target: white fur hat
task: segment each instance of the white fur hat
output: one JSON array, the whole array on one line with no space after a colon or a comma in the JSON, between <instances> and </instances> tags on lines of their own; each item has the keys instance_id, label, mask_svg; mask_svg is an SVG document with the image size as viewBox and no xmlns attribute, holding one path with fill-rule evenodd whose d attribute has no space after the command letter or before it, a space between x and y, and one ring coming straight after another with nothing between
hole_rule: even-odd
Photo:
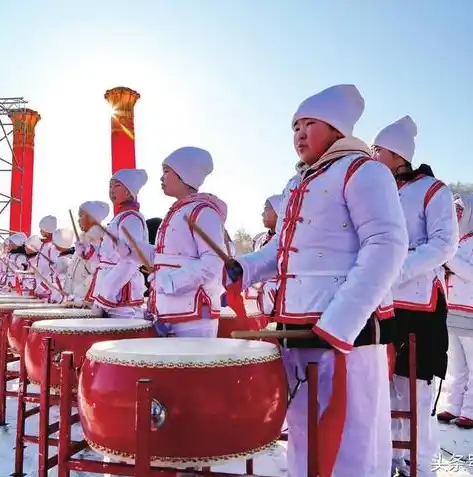
<instances>
[{"instance_id":1,"label":"white fur hat","mask_svg":"<svg viewBox=\"0 0 473 477\"><path fill-rule=\"evenodd\" d=\"M143 186L147 183L148 179L148 175L144 169L121 169L114 174L111 179L119 182L124 185L135 199L137 198L139 192Z\"/></svg>"},{"instance_id":2,"label":"white fur hat","mask_svg":"<svg viewBox=\"0 0 473 477\"><path fill-rule=\"evenodd\" d=\"M293 127L297 120L307 118L319 120L329 124L345 136L352 136L353 132L354 126L360 118L363 113L365 105L365 101L356 86L348 84L343 84L330 87L308 98L301 103L294 116L292 122Z\"/></svg>"},{"instance_id":3,"label":"white fur hat","mask_svg":"<svg viewBox=\"0 0 473 477\"><path fill-rule=\"evenodd\" d=\"M22 232L12 234L8 239L14 245L18 247L24 245L27 239L27 235L26 234Z\"/></svg>"},{"instance_id":4,"label":"white fur hat","mask_svg":"<svg viewBox=\"0 0 473 477\"><path fill-rule=\"evenodd\" d=\"M195 147L183 147L173 152L163 161L163 165L166 165L172 169L181 179L187 185L197 190L201 187L205 179L213 170L213 160L211 154L206 150Z\"/></svg>"},{"instance_id":5,"label":"white fur hat","mask_svg":"<svg viewBox=\"0 0 473 477\"><path fill-rule=\"evenodd\" d=\"M72 247L74 240L74 234L72 230L64 228L60 229L57 229L53 234L52 240L54 244L59 247L64 249L68 249Z\"/></svg>"},{"instance_id":6,"label":"white fur hat","mask_svg":"<svg viewBox=\"0 0 473 477\"><path fill-rule=\"evenodd\" d=\"M44 230L45 232L50 233L52 234L57 228L57 221L56 217L49 215L44 217L40 220L39 225L40 230Z\"/></svg>"},{"instance_id":7,"label":"white fur hat","mask_svg":"<svg viewBox=\"0 0 473 477\"><path fill-rule=\"evenodd\" d=\"M110 210L110 206L106 202L98 201L87 201L80 205L79 209L85 211L89 215L93 217L97 222L101 222L106 219L109 214Z\"/></svg>"},{"instance_id":8,"label":"white fur hat","mask_svg":"<svg viewBox=\"0 0 473 477\"><path fill-rule=\"evenodd\" d=\"M417 126L411 117L407 115L401 118L379 131L373 142L373 146L379 146L397 154L409 163L412 162L415 150L415 138L417 134Z\"/></svg>"},{"instance_id":9,"label":"white fur hat","mask_svg":"<svg viewBox=\"0 0 473 477\"><path fill-rule=\"evenodd\" d=\"M276 195L274 195L270 196L267 200L270 204L276 214L279 215L280 211L281 204L282 200L282 195L280 194Z\"/></svg>"},{"instance_id":10,"label":"white fur hat","mask_svg":"<svg viewBox=\"0 0 473 477\"><path fill-rule=\"evenodd\" d=\"M39 251L40 248L42 244L40 237L37 235L31 235L26 241L25 246L36 252Z\"/></svg>"}]
</instances>

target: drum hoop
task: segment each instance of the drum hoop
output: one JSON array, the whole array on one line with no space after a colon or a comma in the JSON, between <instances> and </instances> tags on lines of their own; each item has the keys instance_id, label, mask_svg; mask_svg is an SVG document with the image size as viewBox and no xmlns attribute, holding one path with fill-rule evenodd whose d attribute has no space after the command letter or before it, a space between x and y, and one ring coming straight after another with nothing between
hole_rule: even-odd
<instances>
[{"instance_id":1,"label":"drum hoop","mask_svg":"<svg viewBox=\"0 0 473 477\"><path fill-rule=\"evenodd\" d=\"M81 309L68 309L68 311L61 314L55 313L54 310L62 310L59 308L49 308L51 309L46 308L32 309L19 309L14 311L13 316L21 318L41 318L64 319L70 318L73 319L82 319L103 318L102 312L98 312L87 309L88 313L80 314L77 316L71 316L70 310L83 310ZM39 310L44 311L44 313L38 314L33 313ZM53 312L52 317L46 314L50 312Z\"/></svg>"},{"instance_id":2,"label":"drum hoop","mask_svg":"<svg viewBox=\"0 0 473 477\"><path fill-rule=\"evenodd\" d=\"M253 357L240 359L228 358L224 358L206 362L206 361L185 362L180 363L164 361L134 360L132 359L127 361L122 358L102 356L91 348L87 351L86 356L89 360L105 364L119 365L129 367L144 368L177 369L194 369L215 368L243 366L268 363L281 359L281 352L276 347L264 356Z\"/></svg>"},{"instance_id":3,"label":"drum hoop","mask_svg":"<svg viewBox=\"0 0 473 477\"><path fill-rule=\"evenodd\" d=\"M113 334L113 335L132 332L135 331L140 331L148 329L153 326L151 322L147 322L133 327L124 328L92 329L72 329L68 328L58 329L51 327L37 327L37 323L33 323L32 327L30 332L41 333L50 333L52 332L59 335L75 335L73 334L82 335L88 334L93 335L102 335ZM50 320L44 320L46 324Z\"/></svg>"}]
</instances>

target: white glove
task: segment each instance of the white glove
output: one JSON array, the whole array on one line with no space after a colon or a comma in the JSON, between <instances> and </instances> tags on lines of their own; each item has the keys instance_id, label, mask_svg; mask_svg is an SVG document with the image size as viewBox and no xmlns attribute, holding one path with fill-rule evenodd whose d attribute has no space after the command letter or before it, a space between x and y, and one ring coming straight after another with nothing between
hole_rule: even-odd
<instances>
[{"instance_id":1,"label":"white glove","mask_svg":"<svg viewBox=\"0 0 473 477\"><path fill-rule=\"evenodd\" d=\"M80 241L77 241L75 244L75 251L79 256L83 256L87 250L89 246L89 245L84 243Z\"/></svg>"},{"instance_id":2,"label":"white glove","mask_svg":"<svg viewBox=\"0 0 473 477\"><path fill-rule=\"evenodd\" d=\"M126 259L131 257L132 251L130 247L124 242L122 241L118 241L116 245L116 249L120 257L121 258Z\"/></svg>"}]
</instances>

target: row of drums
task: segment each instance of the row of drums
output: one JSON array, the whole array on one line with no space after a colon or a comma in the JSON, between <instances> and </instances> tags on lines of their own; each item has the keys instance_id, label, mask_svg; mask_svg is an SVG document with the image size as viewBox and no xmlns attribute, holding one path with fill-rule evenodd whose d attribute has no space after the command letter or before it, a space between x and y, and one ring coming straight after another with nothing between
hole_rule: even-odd
<instances>
[{"instance_id":1,"label":"row of drums","mask_svg":"<svg viewBox=\"0 0 473 477\"><path fill-rule=\"evenodd\" d=\"M44 339L50 337L53 343L51 378L51 392L58 391L60 382L59 362L62 351L72 351L77 372L73 385L84 435L91 448L104 455L132 463L136 452L135 426L136 414L136 382L141 379L151 379L152 397L150 426L159 411L159 423L150 434L152 462L156 464L182 466L213 465L253 457L271 448L279 439L287 407L287 382L279 350L276 345L267 342L220 338L157 338L151 321L135 319L101 318L100 311L62 307L43 303L24 297L0 296L0 311L2 319L7 321L7 335L11 352L24 357L28 377L31 383L41 383ZM25 333L25 324L30 324L29 332Z\"/></svg>"}]
</instances>

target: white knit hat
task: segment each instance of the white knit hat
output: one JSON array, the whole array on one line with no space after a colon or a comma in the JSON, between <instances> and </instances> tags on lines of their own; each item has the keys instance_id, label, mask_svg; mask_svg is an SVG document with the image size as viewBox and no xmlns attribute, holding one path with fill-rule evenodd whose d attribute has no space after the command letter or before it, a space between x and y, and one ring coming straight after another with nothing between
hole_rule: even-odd
<instances>
[{"instance_id":1,"label":"white knit hat","mask_svg":"<svg viewBox=\"0 0 473 477\"><path fill-rule=\"evenodd\" d=\"M41 248L42 242L39 236L37 235L31 235L26 241L25 246L36 252Z\"/></svg>"},{"instance_id":2,"label":"white knit hat","mask_svg":"<svg viewBox=\"0 0 473 477\"><path fill-rule=\"evenodd\" d=\"M74 232L69 229L63 228L61 229L57 229L53 234L52 240L55 245L61 248L66 249L71 248L74 241Z\"/></svg>"},{"instance_id":3,"label":"white knit hat","mask_svg":"<svg viewBox=\"0 0 473 477\"><path fill-rule=\"evenodd\" d=\"M123 169L118 171L113 175L111 179L119 182L125 186L133 197L136 199L141 188L146 184L148 180L148 176L145 170L141 169Z\"/></svg>"},{"instance_id":4,"label":"white knit hat","mask_svg":"<svg viewBox=\"0 0 473 477\"><path fill-rule=\"evenodd\" d=\"M110 209L109 204L101 201L87 201L80 205L79 209L84 211L98 222L102 222L109 215Z\"/></svg>"},{"instance_id":5,"label":"white knit hat","mask_svg":"<svg viewBox=\"0 0 473 477\"><path fill-rule=\"evenodd\" d=\"M278 195L274 195L270 196L267 200L270 204L276 214L279 215L280 211L281 204L282 200L282 195L280 194Z\"/></svg>"},{"instance_id":6,"label":"white knit hat","mask_svg":"<svg viewBox=\"0 0 473 477\"><path fill-rule=\"evenodd\" d=\"M415 138L417 134L417 128L416 124L411 117L407 115L382 129L376 136L373 142L373 146L379 146L399 155L405 160L410 163L412 161L415 150Z\"/></svg>"},{"instance_id":7,"label":"white knit hat","mask_svg":"<svg viewBox=\"0 0 473 477\"><path fill-rule=\"evenodd\" d=\"M173 152L163 161L163 165L166 165L172 169L181 179L187 185L197 190L201 187L205 179L213 170L213 160L211 154L206 150L195 147L183 147Z\"/></svg>"},{"instance_id":8,"label":"white knit hat","mask_svg":"<svg viewBox=\"0 0 473 477\"><path fill-rule=\"evenodd\" d=\"M52 234L57 228L57 221L56 217L49 215L42 218L39 223L39 229Z\"/></svg>"},{"instance_id":9,"label":"white knit hat","mask_svg":"<svg viewBox=\"0 0 473 477\"><path fill-rule=\"evenodd\" d=\"M14 245L18 247L24 245L27 239L27 235L26 234L22 232L12 234L8 239Z\"/></svg>"},{"instance_id":10,"label":"white knit hat","mask_svg":"<svg viewBox=\"0 0 473 477\"><path fill-rule=\"evenodd\" d=\"M308 98L301 103L294 116L292 122L293 127L297 120L310 118L325 122L333 127L345 136L352 136L353 132L354 126L360 118L364 111L365 103L363 98L356 86L348 84L343 84L330 87Z\"/></svg>"}]
</instances>

